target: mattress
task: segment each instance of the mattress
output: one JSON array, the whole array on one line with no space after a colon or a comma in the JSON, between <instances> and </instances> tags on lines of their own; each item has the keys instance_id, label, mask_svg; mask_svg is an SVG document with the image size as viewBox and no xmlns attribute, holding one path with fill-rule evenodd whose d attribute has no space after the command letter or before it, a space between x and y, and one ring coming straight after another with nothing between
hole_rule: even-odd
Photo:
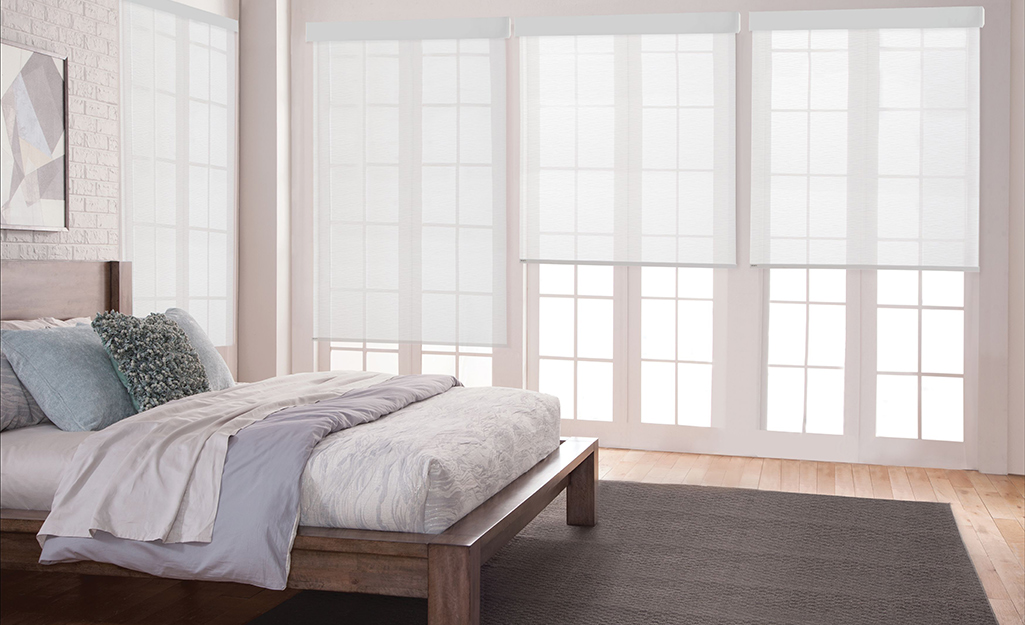
<instances>
[{"instance_id":1,"label":"mattress","mask_svg":"<svg viewBox=\"0 0 1025 625\"><path fill-rule=\"evenodd\" d=\"M472 510L557 448L559 441L559 405L554 397L516 389L458 387L372 422L332 434L320 442L312 452L302 478L300 525L425 533L439 533ZM49 423L0 433L0 498L3 508L49 510L62 473L89 432L64 432Z\"/></svg>"}]
</instances>

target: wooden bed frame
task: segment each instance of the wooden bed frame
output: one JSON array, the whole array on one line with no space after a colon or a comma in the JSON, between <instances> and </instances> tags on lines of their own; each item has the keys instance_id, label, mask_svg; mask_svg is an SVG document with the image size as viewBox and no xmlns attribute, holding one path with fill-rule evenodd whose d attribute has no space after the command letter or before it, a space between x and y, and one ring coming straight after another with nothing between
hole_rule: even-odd
<instances>
[{"instance_id":1,"label":"wooden bed frame","mask_svg":"<svg viewBox=\"0 0 1025 625\"><path fill-rule=\"evenodd\" d=\"M554 452L440 535L303 527L299 527L292 551L287 587L427 598L429 625L478 625L480 606L480 566L530 522L563 490L567 490L567 524L592 527L596 522L597 438L566 438ZM131 268L128 262L4 261L0 265L0 319L67 318L92 315L103 309L131 313ZM83 562L42 566L38 562L41 551L35 536L48 512L0 509L0 567L9 569L55 571L85 574L148 577L144 574L105 563Z\"/></svg>"}]
</instances>

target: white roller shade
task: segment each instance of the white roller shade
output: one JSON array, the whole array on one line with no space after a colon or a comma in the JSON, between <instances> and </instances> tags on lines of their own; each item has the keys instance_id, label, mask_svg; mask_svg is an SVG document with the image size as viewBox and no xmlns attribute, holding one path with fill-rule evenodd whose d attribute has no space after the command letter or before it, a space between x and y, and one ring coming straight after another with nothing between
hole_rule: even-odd
<instances>
[{"instance_id":1,"label":"white roller shade","mask_svg":"<svg viewBox=\"0 0 1025 625\"><path fill-rule=\"evenodd\" d=\"M315 42L314 175L315 245L315 337L319 340L399 342L490 346L506 343L505 41L492 39Z\"/></svg>"},{"instance_id":2,"label":"white roller shade","mask_svg":"<svg viewBox=\"0 0 1025 625\"><path fill-rule=\"evenodd\" d=\"M236 68L237 22L166 0L147 0L122 4L121 29L123 220L125 258L133 262L133 311L138 316L176 306L190 311L217 346L234 345L236 238Z\"/></svg>"},{"instance_id":3,"label":"white roller shade","mask_svg":"<svg viewBox=\"0 0 1025 625\"><path fill-rule=\"evenodd\" d=\"M378 40L395 41L412 40L509 38L511 31L511 20L507 18L465 18L457 19L374 21L348 22L311 22L306 25L307 41L312 42L341 41L371 41Z\"/></svg>"},{"instance_id":4,"label":"white roller shade","mask_svg":"<svg viewBox=\"0 0 1025 625\"><path fill-rule=\"evenodd\" d=\"M979 26L982 22L982 8L752 13L751 21L753 32L753 101L751 262L755 265L916 268L978 270L979 174ZM875 27L854 30L836 28L840 22Z\"/></svg>"},{"instance_id":5,"label":"white roller shade","mask_svg":"<svg viewBox=\"0 0 1025 625\"><path fill-rule=\"evenodd\" d=\"M714 32L679 34L546 35L521 37L522 216L520 259L531 262L717 266L735 265L735 49L734 22ZM713 19L698 14L663 20L678 30L725 21L716 13ZM561 32L540 20L528 25L528 32ZM582 18L578 31L590 32L609 23L592 24L597 18ZM525 25L518 19L516 29L521 35ZM571 20L560 25L573 33Z\"/></svg>"}]
</instances>

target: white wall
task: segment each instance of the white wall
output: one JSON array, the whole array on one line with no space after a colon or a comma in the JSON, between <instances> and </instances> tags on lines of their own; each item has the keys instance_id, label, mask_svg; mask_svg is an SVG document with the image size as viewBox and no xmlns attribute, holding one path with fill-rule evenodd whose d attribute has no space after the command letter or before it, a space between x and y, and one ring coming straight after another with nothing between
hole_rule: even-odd
<instances>
[{"instance_id":1,"label":"white wall","mask_svg":"<svg viewBox=\"0 0 1025 625\"><path fill-rule=\"evenodd\" d=\"M238 377L240 381L254 381L290 373L290 226L289 203L290 181L288 27L288 0L241 0L239 11L240 89L239 202L239 262Z\"/></svg>"},{"instance_id":2,"label":"white wall","mask_svg":"<svg viewBox=\"0 0 1025 625\"><path fill-rule=\"evenodd\" d=\"M1008 472L1025 475L1025 0L1013 0L1011 15L1012 43L1011 58L1011 111L1010 130L1011 142L1010 163L1011 179L1009 225L1009 346L1008 387L1009 391L1008 412Z\"/></svg>"}]
</instances>

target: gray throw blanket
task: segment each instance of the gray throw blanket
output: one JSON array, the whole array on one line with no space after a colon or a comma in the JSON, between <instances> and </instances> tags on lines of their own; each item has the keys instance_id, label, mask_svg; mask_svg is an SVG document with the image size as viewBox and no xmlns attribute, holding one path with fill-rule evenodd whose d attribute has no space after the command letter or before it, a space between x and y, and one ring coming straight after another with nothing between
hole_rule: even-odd
<instances>
[{"instance_id":1,"label":"gray throw blanket","mask_svg":"<svg viewBox=\"0 0 1025 625\"><path fill-rule=\"evenodd\" d=\"M210 542L182 542L142 541L119 538L97 529L90 538L50 536L43 543L41 564L85 560L105 562L163 577L240 582L276 590L285 588L290 564L289 555L298 524L301 476L313 448L328 434L382 418L411 404L445 392L460 383L449 375L399 376L319 402L282 409L242 429L229 440Z\"/></svg>"}]
</instances>

